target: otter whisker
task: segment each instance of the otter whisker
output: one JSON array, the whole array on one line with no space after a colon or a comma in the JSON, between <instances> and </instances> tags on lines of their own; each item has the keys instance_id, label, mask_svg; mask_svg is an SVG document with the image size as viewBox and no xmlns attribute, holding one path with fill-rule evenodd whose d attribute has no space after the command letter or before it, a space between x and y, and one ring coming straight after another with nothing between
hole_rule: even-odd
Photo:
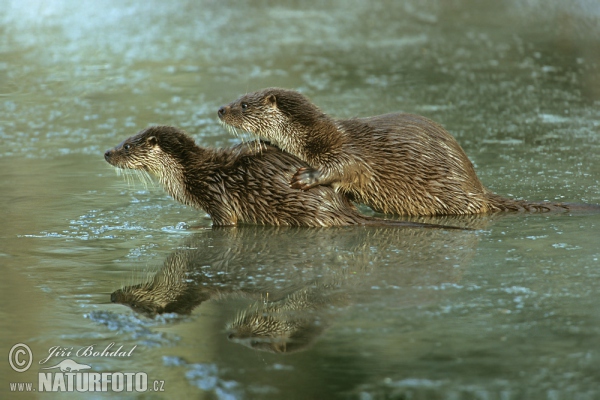
<instances>
[{"instance_id":1,"label":"otter whisker","mask_svg":"<svg viewBox=\"0 0 600 400\"><path fill-rule=\"evenodd\" d=\"M122 170L122 173L124 178L127 183L128 188L130 188L132 187L131 176L131 171L129 170Z\"/></svg>"},{"instance_id":2,"label":"otter whisker","mask_svg":"<svg viewBox=\"0 0 600 400\"><path fill-rule=\"evenodd\" d=\"M135 175L137 175L137 171L133 170L128 170L128 175L127 173L128 179L128 183L131 188L134 188L135 186Z\"/></svg>"},{"instance_id":3,"label":"otter whisker","mask_svg":"<svg viewBox=\"0 0 600 400\"><path fill-rule=\"evenodd\" d=\"M147 190L147 183L144 178L140 171L138 170L133 170L135 171L135 175L142 184L143 184L145 190L146 188Z\"/></svg>"},{"instance_id":4,"label":"otter whisker","mask_svg":"<svg viewBox=\"0 0 600 400\"><path fill-rule=\"evenodd\" d=\"M134 170L138 178L142 183L143 184L145 189L147 190L149 185L151 186L153 182L152 179L148 173L144 170Z\"/></svg>"},{"instance_id":5,"label":"otter whisker","mask_svg":"<svg viewBox=\"0 0 600 400\"><path fill-rule=\"evenodd\" d=\"M150 185L153 185L154 181L148 171L144 170L141 171L146 180L148 181Z\"/></svg>"},{"instance_id":6,"label":"otter whisker","mask_svg":"<svg viewBox=\"0 0 600 400\"><path fill-rule=\"evenodd\" d=\"M248 131L228 124L222 121L220 121L221 125L222 125L227 129L230 134L234 136L239 138L242 142L247 142L253 140L254 140L254 135L253 133Z\"/></svg>"},{"instance_id":7,"label":"otter whisker","mask_svg":"<svg viewBox=\"0 0 600 400\"><path fill-rule=\"evenodd\" d=\"M146 170L136 169L123 168L115 167L116 174L119 176L123 176L123 178L127 183L128 187L131 188L135 186L134 181L134 176L140 181L146 190L155 183L154 182L150 174Z\"/></svg>"},{"instance_id":8,"label":"otter whisker","mask_svg":"<svg viewBox=\"0 0 600 400\"><path fill-rule=\"evenodd\" d=\"M118 177L123 177L123 180L127 182L127 185L130 189L131 185L128 171L118 167L114 167L116 173Z\"/></svg>"},{"instance_id":9,"label":"otter whisker","mask_svg":"<svg viewBox=\"0 0 600 400\"><path fill-rule=\"evenodd\" d=\"M229 125L222 121L220 121L220 124L227 129L228 132L232 135L238 137L240 137L239 133L237 131L233 126ZM244 140L244 138L240 138L242 139L243 142Z\"/></svg>"}]
</instances>

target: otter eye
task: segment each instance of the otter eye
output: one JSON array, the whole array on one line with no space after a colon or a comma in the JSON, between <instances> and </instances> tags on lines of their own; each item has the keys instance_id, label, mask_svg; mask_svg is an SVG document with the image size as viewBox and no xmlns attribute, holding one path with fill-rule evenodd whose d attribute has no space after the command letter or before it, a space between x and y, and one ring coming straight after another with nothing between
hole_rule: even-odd
<instances>
[{"instance_id":1,"label":"otter eye","mask_svg":"<svg viewBox=\"0 0 600 400\"><path fill-rule=\"evenodd\" d=\"M132 146L130 146L132 145L128 143L123 146L124 150L128 151L129 150L130 150Z\"/></svg>"},{"instance_id":2,"label":"otter eye","mask_svg":"<svg viewBox=\"0 0 600 400\"><path fill-rule=\"evenodd\" d=\"M244 102L242 104L241 102L241 107L244 111L245 110L248 108L248 104Z\"/></svg>"}]
</instances>

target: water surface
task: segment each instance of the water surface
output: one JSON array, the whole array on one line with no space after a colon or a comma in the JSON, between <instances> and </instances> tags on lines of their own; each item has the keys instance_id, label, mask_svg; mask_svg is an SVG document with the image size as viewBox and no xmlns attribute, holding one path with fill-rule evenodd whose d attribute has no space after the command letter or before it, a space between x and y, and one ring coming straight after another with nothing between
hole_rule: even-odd
<instances>
[{"instance_id":1,"label":"water surface","mask_svg":"<svg viewBox=\"0 0 600 400\"><path fill-rule=\"evenodd\" d=\"M438 221L477 227L476 232L350 228L316 230L261 228L212 229L206 214L175 203L160 188L118 176L102 158L103 151L150 124L172 124L186 129L203 146L226 146L239 142L217 122L216 109L243 93L271 85L301 89L325 111L337 117L365 116L400 110L422 114L443 124L460 141L485 185L502 195L533 200L600 203L600 42L600 6L594 1L564 2L511 1L503 2L332 1L313 6L298 1L258 1L243 5L231 1L126 2L6 1L0 21L0 263L4 277L0 282L1 349L5 356L15 343L27 343L35 354L32 369L19 374L0 361L3 397L28 396L9 393L9 382L35 382L50 347L137 346L130 357L70 357L97 372L145 371L151 380L164 380L164 398L387 398L592 399L600 397L599 215L592 213L510 215ZM111 304L111 292L147 282L155 296L150 303L124 297ZM252 320L257 324L268 315L270 326L285 326L285 333L269 337L248 329ZM169 300L160 302L157 293L169 293ZM152 316L159 306L170 312Z\"/></svg>"}]
</instances>

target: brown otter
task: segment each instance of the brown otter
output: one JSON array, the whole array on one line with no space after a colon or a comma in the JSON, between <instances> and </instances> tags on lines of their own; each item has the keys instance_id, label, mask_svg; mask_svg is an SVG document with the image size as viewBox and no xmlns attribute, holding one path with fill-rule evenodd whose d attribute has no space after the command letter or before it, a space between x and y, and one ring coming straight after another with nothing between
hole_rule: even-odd
<instances>
[{"instance_id":1,"label":"brown otter","mask_svg":"<svg viewBox=\"0 0 600 400\"><path fill-rule=\"evenodd\" d=\"M115 167L143 170L154 174L170 195L179 202L206 211L211 217L214 225L223 226L235 225L239 223L284 226L305 226L320 227L354 225L383 225L409 227L426 227L447 228L440 225L384 220L361 215L345 196L325 186L306 191L294 190L287 184L295 171L307 165L291 155L283 152L273 146L261 142L243 143L232 148L215 150L198 147L192 138L178 128L167 126L154 126L141 131L105 153L105 160Z\"/></svg>"},{"instance_id":2,"label":"brown otter","mask_svg":"<svg viewBox=\"0 0 600 400\"><path fill-rule=\"evenodd\" d=\"M410 215L472 214L502 211L544 211L569 209L568 205L512 200L496 195L483 186L476 174L472 164L456 140L440 125L422 116L400 113L386 114L372 117L335 120L324 113L307 98L296 91L277 88L269 88L242 96L237 100L219 109L218 114L221 121L233 128L240 129L274 142L281 148L308 163L310 167L299 168L291 181L291 187L305 190L321 185L332 185L358 202L366 204L377 212Z\"/></svg>"}]
</instances>

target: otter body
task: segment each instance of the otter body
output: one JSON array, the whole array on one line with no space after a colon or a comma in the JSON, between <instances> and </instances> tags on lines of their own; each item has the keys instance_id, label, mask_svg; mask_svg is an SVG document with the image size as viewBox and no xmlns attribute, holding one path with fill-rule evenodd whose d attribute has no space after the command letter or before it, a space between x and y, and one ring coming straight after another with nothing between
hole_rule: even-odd
<instances>
[{"instance_id":1,"label":"otter body","mask_svg":"<svg viewBox=\"0 0 600 400\"><path fill-rule=\"evenodd\" d=\"M439 225L377 219L361 215L345 196L328 187L320 187L307 191L300 191L290 188L288 183L295 171L307 165L295 157L267 144L259 142L244 143L229 149L208 149L197 146L192 138L178 128L166 126L154 126L141 131L105 153L105 160L115 167L148 171L155 175L170 195L179 202L206 211L211 217L214 225L221 226L245 224L322 227L352 225L379 225L425 227L444 227Z\"/></svg>"},{"instance_id":2,"label":"otter body","mask_svg":"<svg viewBox=\"0 0 600 400\"><path fill-rule=\"evenodd\" d=\"M271 88L242 96L237 100L219 109L219 119L228 125L274 142L282 149L297 156L310 165L298 170L291 180L292 187L305 190L321 185L331 185L357 202L366 204L378 212L405 215L473 214L503 211L543 211L569 208L562 204L540 203L510 200L495 194L484 187L478 178L472 164L456 140L440 125L422 116L400 113L394 113L365 118L335 120L324 113L301 94L291 90Z\"/></svg>"}]
</instances>

